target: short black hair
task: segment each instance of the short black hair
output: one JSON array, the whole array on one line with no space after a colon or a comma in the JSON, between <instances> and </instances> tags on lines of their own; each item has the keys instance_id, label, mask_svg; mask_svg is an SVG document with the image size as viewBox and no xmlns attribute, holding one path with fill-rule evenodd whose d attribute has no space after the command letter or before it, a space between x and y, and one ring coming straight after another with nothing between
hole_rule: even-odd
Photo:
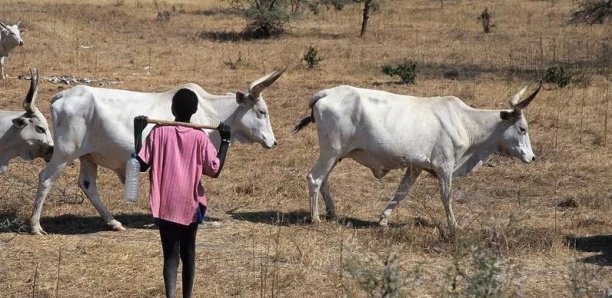
<instances>
[{"instance_id":1,"label":"short black hair","mask_svg":"<svg viewBox=\"0 0 612 298\"><path fill-rule=\"evenodd\" d=\"M198 105L198 98L196 94L192 91L184 88L177 91L172 100L172 112L175 117L182 118L189 118L197 111Z\"/></svg>"}]
</instances>

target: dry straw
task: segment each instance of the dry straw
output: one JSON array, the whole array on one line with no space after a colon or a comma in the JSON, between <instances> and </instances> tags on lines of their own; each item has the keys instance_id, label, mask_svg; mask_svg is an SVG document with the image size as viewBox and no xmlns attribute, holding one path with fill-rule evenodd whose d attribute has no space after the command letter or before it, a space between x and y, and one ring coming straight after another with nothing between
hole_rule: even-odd
<instances>
[{"instance_id":1,"label":"dry straw","mask_svg":"<svg viewBox=\"0 0 612 298\"><path fill-rule=\"evenodd\" d=\"M377 181L367 169L346 158L339 163L329 179L342 223L326 222L309 225L306 175L318 156L317 133L313 126L296 135L289 131L296 119L308 112L308 99L319 90L342 84L422 96L441 94L458 96L474 108L507 108L507 96L538 77L554 62L573 65L590 75L587 85L571 84L565 88L545 87L527 111L531 140L538 159L529 165L504 157L495 157L474 174L454 181L456 214L468 244L498 245L500 265L515 264L521 280L505 288L530 297L570 296L573 291L566 282L571 270L567 261L582 260L596 253L577 252L562 242L566 235L605 235L611 226L609 192L611 151L607 145L610 98L609 79L610 60L604 58L607 27L565 25L574 1L556 0L554 6L547 2L510 0L495 2L495 29L484 35L476 18L483 7L467 1L435 1L387 1L380 12L370 15L367 35L363 39L356 36L362 11L355 4L315 16L306 14L291 24L288 35L268 40L227 42L200 37L199 32L241 32L245 20L222 2L187 0L161 6L171 12L168 21L156 21L158 10L151 1L91 1L49 0L6 3L2 10L5 21L22 18L28 26L24 47L17 48L9 58L21 63L8 63L8 74L19 74L34 66L47 76L58 75L120 79L116 88L149 92L165 91L192 81L215 95L247 89L250 82L278 65L289 65L287 72L264 93L279 146L271 151L256 145L232 144L223 175L218 179L203 179L210 205L210 217L221 222L220 228L206 223L199 230L195 297L259 296L264 297L334 296L365 297L360 281L344 271L348 259L363 261L377 257L392 245L396 250L398 272L410 276L400 290L420 298L444 292L446 270L453 266L456 244L443 237L444 214L435 179L424 173L390 219L391 226L387 231L376 226L378 217L397 187L402 171L394 171ZM74 205L79 171L79 160L67 166L45 204L42 225L51 235L44 237L24 236L43 161L27 162L13 159L8 173L0 177L0 222L10 221L10 227L0 231L0 286L5 296L24 297L30 296L163 297L159 235L152 225L145 191L136 205L126 205L121 199L122 186L113 170L98 170L98 189L110 212L129 229L120 233L110 231L88 200ZM416 60L422 68L416 85L402 86L381 72L380 67L407 58ZM1 109L20 109L24 82L13 78L2 82ZM299 64L304 47L315 43L325 57L325 64L308 72ZM38 105L50 120L49 100L62 86L42 81ZM602 270L588 283L598 290L608 287L612 272ZM224 62L242 52L245 63L232 70ZM559 201L571 198L582 203L577 207L557 207ZM453 79L443 78L447 68L455 68L459 74ZM598 262L585 263L586 268L608 268ZM601 133L603 146L595 145ZM146 188L146 175L141 176L142 185ZM79 49L80 42L93 48ZM467 249L462 256L472 257Z\"/></svg>"}]
</instances>

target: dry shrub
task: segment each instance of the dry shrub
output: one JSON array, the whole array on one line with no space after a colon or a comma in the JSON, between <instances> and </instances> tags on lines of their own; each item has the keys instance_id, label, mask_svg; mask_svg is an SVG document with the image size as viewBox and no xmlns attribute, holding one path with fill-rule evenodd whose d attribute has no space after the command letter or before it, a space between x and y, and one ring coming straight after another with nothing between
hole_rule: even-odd
<instances>
[{"instance_id":1,"label":"dry shrub","mask_svg":"<svg viewBox=\"0 0 612 298\"><path fill-rule=\"evenodd\" d=\"M593 284L593 280L597 277L599 273L597 268L591 268L586 264L582 262L572 262L569 266L569 273L566 279L566 284L570 291L571 297L577 298L582 297L602 297L607 298L610 296L599 296L600 294L599 290L596 285Z\"/></svg>"},{"instance_id":2,"label":"dry shrub","mask_svg":"<svg viewBox=\"0 0 612 298\"><path fill-rule=\"evenodd\" d=\"M368 259L364 261L354 258L349 259L344 265L343 263L344 268L353 278L357 279L359 284L368 297L386 297L390 298L399 297L403 297L401 289L403 285L405 278L400 269L398 256L391 248L386 255L379 255L377 259Z\"/></svg>"}]
</instances>

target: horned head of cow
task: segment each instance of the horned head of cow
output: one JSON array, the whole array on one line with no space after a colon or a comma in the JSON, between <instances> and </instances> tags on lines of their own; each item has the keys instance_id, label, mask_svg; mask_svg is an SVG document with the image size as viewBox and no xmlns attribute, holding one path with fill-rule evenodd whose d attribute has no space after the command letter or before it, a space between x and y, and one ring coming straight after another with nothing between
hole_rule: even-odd
<instances>
[{"instance_id":1,"label":"horned head of cow","mask_svg":"<svg viewBox=\"0 0 612 298\"><path fill-rule=\"evenodd\" d=\"M240 91L236 93L238 104L248 104L249 102L253 103L259 101L261 94L264 89L268 87L272 84L283 74L286 69L286 67L276 70L271 73L260 78L252 82L250 85L248 94Z\"/></svg>"},{"instance_id":2,"label":"horned head of cow","mask_svg":"<svg viewBox=\"0 0 612 298\"><path fill-rule=\"evenodd\" d=\"M1 22L0 23L0 30L4 33L2 37L3 38L0 42L1 42L10 48L17 46L23 46L24 43L21 37L21 33L25 30L19 30L19 26L21 22L19 22L14 25L7 25Z\"/></svg>"},{"instance_id":3,"label":"horned head of cow","mask_svg":"<svg viewBox=\"0 0 612 298\"><path fill-rule=\"evenodd\" d=\"M262 96L262 91L276 81L284 72L287 68L281 68L252 82L247 93L239 91L236 94L236 101L240 107L237 111L237 121L232 126L232 132L233 138L243 141L250 142L254 141L261 143L264 147L269 149L276 146L276 140L271 125L267 106Z\"/></svg>"},{"instance_id":4,"label":"horned head of cow","mask_svg":"<svg viewBox=\"0 0 612 298\"><path fill-rule=\"evenodd\" d=\"M537 95L541 89L542 85L542 81L540 81L538 88L528 97L524 100L520 102L520 99L527 89L528 89L529 85L525 86L518 92L510 98L510 104L512 111L502 111L499 116L504 120L517 120L523 115L522 111L526 108Z\"/></svg>"},{"instance_id":5,"label":"horned head of cow","mask_svg":"<svg viewBox=\"0 0 612 298\"><path fill-rule=\"evenodd\" d=\"M53 142L46 119L35 105L35 100L38 93L39 81L37 69L30 69L31 81L29 90L24 100L23 105L25 113L18 117L12 120L13 124L19 131L20 138L24 141L28 148L20 153L21 157L27 160L42 156L46 162L50 160L53 150Z\"/></svg>"},{"instance_id":6,"label":"horned head of cow","mask_svg":"<svg viewBox=\"0 0 612 298\"><path fill-rule=\"evenodd\" d=\"M532 150L528 132L527 121L524 116L523 111L532 101L537 95L541 89L543 83L540 81L538 88L529 96L525 100L520 101L521 96L525 93L529 85L526 86L513 96L511 97L510 101L511 111L501 111L500 116L503 121L503 132L499 150L513 156L520 157L522 161L528 163L535 160L535 156Z\"/></svg>"}]
</instances>

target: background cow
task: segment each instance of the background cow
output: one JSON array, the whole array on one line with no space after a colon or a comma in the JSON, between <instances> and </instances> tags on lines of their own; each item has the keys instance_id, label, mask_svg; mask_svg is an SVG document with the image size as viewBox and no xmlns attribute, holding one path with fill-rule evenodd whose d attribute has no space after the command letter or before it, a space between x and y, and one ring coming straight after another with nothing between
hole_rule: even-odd
<instances>
[{"instance_id":1,"label":"background cow","mask_svg":"<svg viewBox=\"0 0 612 298\"><path fill-rule=\"evenodd\" d=\"M18 29L19 23L12 25L6 25L0 21L0 75L2 79L5 79L5 75L4 68L5 58L8 57L11 50L18 46L23 46L24 43L21 37L19 27Z\"/></svg>"},{"instance_id":2,"label":"background cow","mask_svg":"<svg viewBox=\"0 0 612 298\"><path fill-rule=\"evenodd\" d=\"M46 119L35 105L35 101L38 91L38 76L36 70L31 70L31 79L30 88L24 100L23 105L25 111L0 111L0 175L7 171L9 160L18 156L25 160L31 160L35 158L42 157L45 161L49 161L53 152L53 142Z\"/></svg>"},{"instance_id":3,"label":"background cow","mask_svg":"<svg viewBox=\"0 0 612 298\"><path fill-rule=\"evenodd\" d=\"M31 219L31 231L35 234L45 234L39 223L44 201L52 186L52 182L63 170L67 164L78 158L80 162L80 174L78 184L95 207L106 223L116 230L124 230L122 224L114 219L101 200L97 190L96 182L98 165L114 171L122 182L124 181L125 163L134 149L133 117L144 114L152 118L166 120L173 120L170 107L173 95L180 89L185 88L194 92L199 98L198 110L191 119L193 123L204 124L217 124L220 120L231 127L232 139L247 143L260 143L266 148L276 147L276 140L271 127L267 106L261 95L262 91L282 75L284 70L275 71L253 82L250 86L248 93L240 92L220 96L209 94L196 84L186 84L178 88L161 93L144 93L113 89L95 88L84 86L79 86L59 92L53 97L51 109L56 147L51 161L40 174L37 194ZM217 131L211 133L212 140L218 146L221 141ZM143 140L153 127L149 126L143 133Z\"/></svg>"},{"instance_id":4,"label":"background cow","mask_svg":"<svg viewBox=\"0 0 612 298\"><path fill-rule=\"evenodd\" d=\"M541 88L541 82L539 88L525 100L519 103L520 96L525 92L527 86L511 98L511 110L486 110L470 108L457 97L415 97L347 86L341 86L321 91L310 100L311 115L303 118L295 127L296 132L312 122L317 123L320 152L319 158L308 175L311 217L313 222L321 221L318 214L318 192L320 191L325 201L328 217L336 218L335 204L329 189L329 173L342 158L350 158L371 169L376 178L382 178L391 170L401 168L407 169L394 197L381 215L379 223L387 226L387 218L392 211L407 194L416 179L423 170L430 172L438 178L441 195L449 226L455 228L457 224L451 206L451 178L464 175L477 169L491 153L502 153L521 158L524 162L529 163L535 160L527 130L527 122L522 111L535 97Z\"/></svg>"}]
</instances>

